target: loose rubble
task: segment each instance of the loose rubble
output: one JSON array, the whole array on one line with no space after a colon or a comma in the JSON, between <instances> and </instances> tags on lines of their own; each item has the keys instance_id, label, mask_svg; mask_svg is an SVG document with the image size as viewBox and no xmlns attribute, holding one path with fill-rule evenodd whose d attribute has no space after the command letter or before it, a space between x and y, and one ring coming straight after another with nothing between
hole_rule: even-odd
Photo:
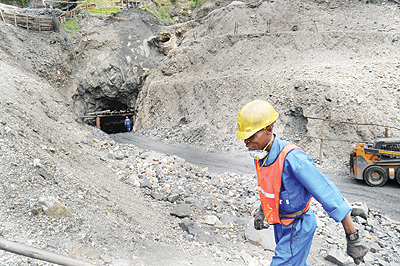
<instances>
[{"instance_id":1,"label":"loose rubble","mask_svg":"<svg viewBox=\"0 0 400 266\"><path fill-rule=\"evenodd\" d=\"M142 151L133 146L128 145L117 152L125 155L124 160L117 155L109 156L110 167L116 170L121 180L130 184L132 183L125 178L133 174L138 178L144 193L154 200L169 202L172 206L171 216L172 215L183 219L179 224L187 238L203 243L213 244L211 236L224 238L234 243L245 240L272 252L274 248L274 239L272 230L256 231L252 226L251 210L255 210L259 205L256 193L256 175L238 175L231 173L227 173L220 175L210 173L206 170L187 163L182 158L146 151ZM400 223L387 218L377 210L371 209L364 203L352 203L353 210L352 214L356 227L370 249L365 265L372 265L376 262L380 265L396 265L400 263ZM315 241L311 256L311 260L319 261L323 258L338 265L347 265L353 261L345 253L346 242L344 231L340 223L335 223L327 214L319 203L314 200L311 205L317 215L318 225ZM317 252L321 258L315 258ZM120 167L125 165L125 171Z\"/></svg>"}]
</instances>

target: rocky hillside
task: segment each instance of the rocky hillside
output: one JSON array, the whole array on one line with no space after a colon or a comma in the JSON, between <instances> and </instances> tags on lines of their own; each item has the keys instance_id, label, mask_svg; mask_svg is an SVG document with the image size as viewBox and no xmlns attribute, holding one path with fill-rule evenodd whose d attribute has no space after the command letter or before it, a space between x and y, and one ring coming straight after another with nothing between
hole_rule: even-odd
<instances>
[{"instance_id":1,"label":"rocky hillside","mask_svg":"<svg viewBox=\"0 0 400 266\"><path fill-rule=\"evenodd\" d=\"M207 2L187 23L166 26L144 10L127 10L112 16L80 15L77 23L81 31L56 33L30 31L0 22L0 208L1 216L0 235L5 239L79 259L98 265L269 265L273 252L271 230L257 232L252 229L252 212L257 205L254 175L218 174L188 163L183 158L139 149L133 144L117 144L105 133L76 119L80 115L105 109L136 108L138 121L135 127L138 132L169 142L181 142L221 151L240 151L242 144L233 139L237 110L250 99L263 98L272 102L281 115L277 128L278 133L300 144L317 159L321 122L305 116L315 116L336 120L368 122L395 126L397 115L397 33L398 7L392 3L293 2L275 1L250 3L234 2L219 8ZM365 265L399 265L400 225L380 212L361 203L354 204L353 219L370 249ZM343 229L329 218L317 203L313 202L319 226L308 263L312 265L351 265L351 260L344 254L345 242ZM332 139L367 139L382 136L383 128L359 127L326 123L323 134ZM0 250L0 265L50 265L51 264ZM327 142L324 147L324 158L342 163L347 142Z\"/></svg>"},{"instance_id":2,"label":"rocky hillside","mask_svg":"<svg viewBox=\"0 0 400 266\"><path fill-rule=\"evenodd\" d=\"M0 95L0 174L1 185L0 190L1 234L2 238L32 247L43 249L98 265L126 266L133 265L269 265L274 246L272 230L257 231L253 230L251 213L257 208L255 175L239 175L232 173L216 174L186 162L182 158L139 149L132 144L117 144L97 128L75 123L72 108L56 89L45 80L25 68L2 50L0 65L0 84L3 89ZM398 265L399 252L398 247L400 224L364 204L354 204L354 221L370 249L365 265ZM345 254L344 230L330 219L317 202L312 203L318 218L318 229L308 261L309 265L351 265L351 260ZM0 264L13 266L51 264L0 250Z\"/></svg>"},{"instance_id":3,"label":"rocky hillside","mask_svg":"<svg viewBox=\"0 0 400 266\"><path fill-rule=\"evenodd\" d=\"M362 1L261 1L248 4L236 1L210 13L206 17L174 27L182 32L179 47L171 52L150 75L143 86L138 103L138 120L136 131L161 131L158 138L172 142L189 142L209 149L236 150L242 148L243 144L234 140L236 112L246 103L258 98L270 101L281 115L276 127L277 134L304 147L318 161L322 122L311 117L354 123L376 124L397 127L399 116L398 70L399 66L399 27L398 22L400 13L398 5L388 2L378 2L369 5ZM323 130L323 160L326 164L343 166L347 160L351 145L358 141L371 141L384 135L384 128L380 127L325 122ZM389 131L392 137L399 136L399 131L395 129Z\"/></svg>"},{"instance_id":4,"label":"rocky hillside","mask_svg":"<svg viewBox=\"0 0 400 266\"><path fill-rule=\"evenodd\" d=\"M15 32L3 36L5 47L15 46L15 52L26 66L54 84L73 106L77 117L104 110L134 109L137 113L135 132L171 143L185 143L216 151L244 151L242 143L234 139L236 113L246 103L257 98L269 100L281 115L275 129L279 135L300 145L318 162L322 159L326 167L345 168L351 146L358 141L371 141L386 134L384 126L389 126L389 137L399 137L398 116L398 49L399 32L398 25L399 9L397 4L390 2L301 1L229 2L218 1L214 3L206 2L192 12L189 21L168 26L148 12L138 9L125 10L113 16L95 16L84 13L75 20L79 30L50 35L25 48L23 40L31 38L25 33ZM324 138L322 158L320 154L320 136ZM87 123L94 125L94 119L82 119ZM326 121L322 126L322 119L344 123ZM42 54L52 55L43 59ZM381 125L357 125L353 123Z\"/></svg>"}]
</instances>

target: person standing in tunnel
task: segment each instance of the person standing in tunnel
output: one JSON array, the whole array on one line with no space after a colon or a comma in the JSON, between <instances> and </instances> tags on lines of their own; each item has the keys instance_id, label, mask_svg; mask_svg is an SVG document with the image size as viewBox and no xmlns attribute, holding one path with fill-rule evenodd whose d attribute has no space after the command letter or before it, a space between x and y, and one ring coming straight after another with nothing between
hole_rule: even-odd
<instances>
[{"instance_id":1,"label":"person standing in tunnel","mask_svg":"<svg viewBox=\"0 0 400 266\"><path fill-rule=\"evenodd\" d=\"M124 123L126 128L127 128L128 133L131 129L131 123L132 125L131 121L128 116L127 116Z\"/></svg>"},{"instance_id":2,"label":"person standing in tunnel","mask_svg":"<svg viewBox=\"0 0 400 266\"><path fill-rule=\"evenodd\" d=\"M314 213L310 206L312 196L320 202L327 213L337 222L341 222L345 231L347 243L347 254L352 257L356 264L360 264L368 251L355 228L350 215L351 209L337 186L318 170L312 158L303 150L296 145L281 139L273 133L274 124L279 115L270 103L262 100L255 100L245 105L240 111L237 117L237 131L234 137L244 140L245 145L254 157L261 206L254 217L254 228L260 230L268 227L268 224L274 225L274 233L276 245L275 252L270 266L285 266L290 265L305 266L317 225Z\"/></svg>"}]
</instances>

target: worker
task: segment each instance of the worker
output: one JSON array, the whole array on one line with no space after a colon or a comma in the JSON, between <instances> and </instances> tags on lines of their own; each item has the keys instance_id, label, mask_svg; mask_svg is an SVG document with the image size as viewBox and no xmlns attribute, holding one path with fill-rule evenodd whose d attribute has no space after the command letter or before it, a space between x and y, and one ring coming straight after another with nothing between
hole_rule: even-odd
<instances>
[{"instance_id":1,"label":"worker","mask_svg":"<svg viewBox=\"0 0 400 266\"><path fill-rule=\"evenodd\" d=\"M131 121L128 116L127 116L124 123L126 128L127 128L128 133L131 129L131 123L132 125Z\"/></svg>"},{"instance_id":2,"label":"worker","mask_svg":"<svg viewBox=\"0 0 400 266\"><path fill-rule=\"evenodd\" d=\"M280 139L273 131L274 123L279 116L271 104L262 100L255 100L245 105L240 111L237 117L237 127L236 138L244 140L246 146L254 158L261 206L254 216L254 227L258 230L268 227L269 224L274 225L274 233L276 245L275 252L270 266L285 266L289 265L304 266L310 250L314 233L317 227L316 218L313 211L310 207L310 202L312 197L321 203L326 212L337 222L341 222L346 233L347 247L347 254L352 257L356 264L360 264L368 251L355 227L350 216L351 208L345 200L337 186L318 170L315 164L309 155L296 145Z\"/></svg>"}]
</instances>

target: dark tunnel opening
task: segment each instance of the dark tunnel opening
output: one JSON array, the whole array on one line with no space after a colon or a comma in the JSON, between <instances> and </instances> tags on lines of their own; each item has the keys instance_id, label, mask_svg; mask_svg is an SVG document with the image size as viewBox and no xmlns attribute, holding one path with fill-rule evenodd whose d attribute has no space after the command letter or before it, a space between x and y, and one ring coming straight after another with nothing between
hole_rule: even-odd
<instances>
[{"instance_id":1,"label":"dark tunnel opening","mask_svg":"<svg viewBox=\"0 0 400 266\"><path fill-rule=\"evenodd\" d=\"M119 101L115 99L101 99L97 101L97 108L103 110L110 110L108 111L117 110L124 110L128 109L128 106L120 101Z\"/></svg>"},{"instance_id":2,"label":"dark tunnel opening","mask_svg":"<svg viewBox=\"0 0 400 266\"><path fill-rule=\"evenodd\" d=\"M134 110L129 108L127 104L122 103L122 102L115 99L105 99L103 98L96 101L97 111L92 112L88 114L92 117L92 123L103 131L109 134L113 134L118 133L131 131L135 120L134 116L135 112ZM127 116L131 123L129 130L125 124L125 123Z\"/></svg>"},{"instance_id":3,"label":"dark tunnel opening","mask_svg":"<svg viewBox=\"0 0 400 266\"><path fill-rule=\"evenodd\" d=\"M119 116L108 116L100 117L100 129L109 134L113 134L118 133L131 131L133 126L132 116L128 116L131 122L130 130L129 131L125 125L125 122L126 116L121 115Z\"/></svg>"}]
</instances>

